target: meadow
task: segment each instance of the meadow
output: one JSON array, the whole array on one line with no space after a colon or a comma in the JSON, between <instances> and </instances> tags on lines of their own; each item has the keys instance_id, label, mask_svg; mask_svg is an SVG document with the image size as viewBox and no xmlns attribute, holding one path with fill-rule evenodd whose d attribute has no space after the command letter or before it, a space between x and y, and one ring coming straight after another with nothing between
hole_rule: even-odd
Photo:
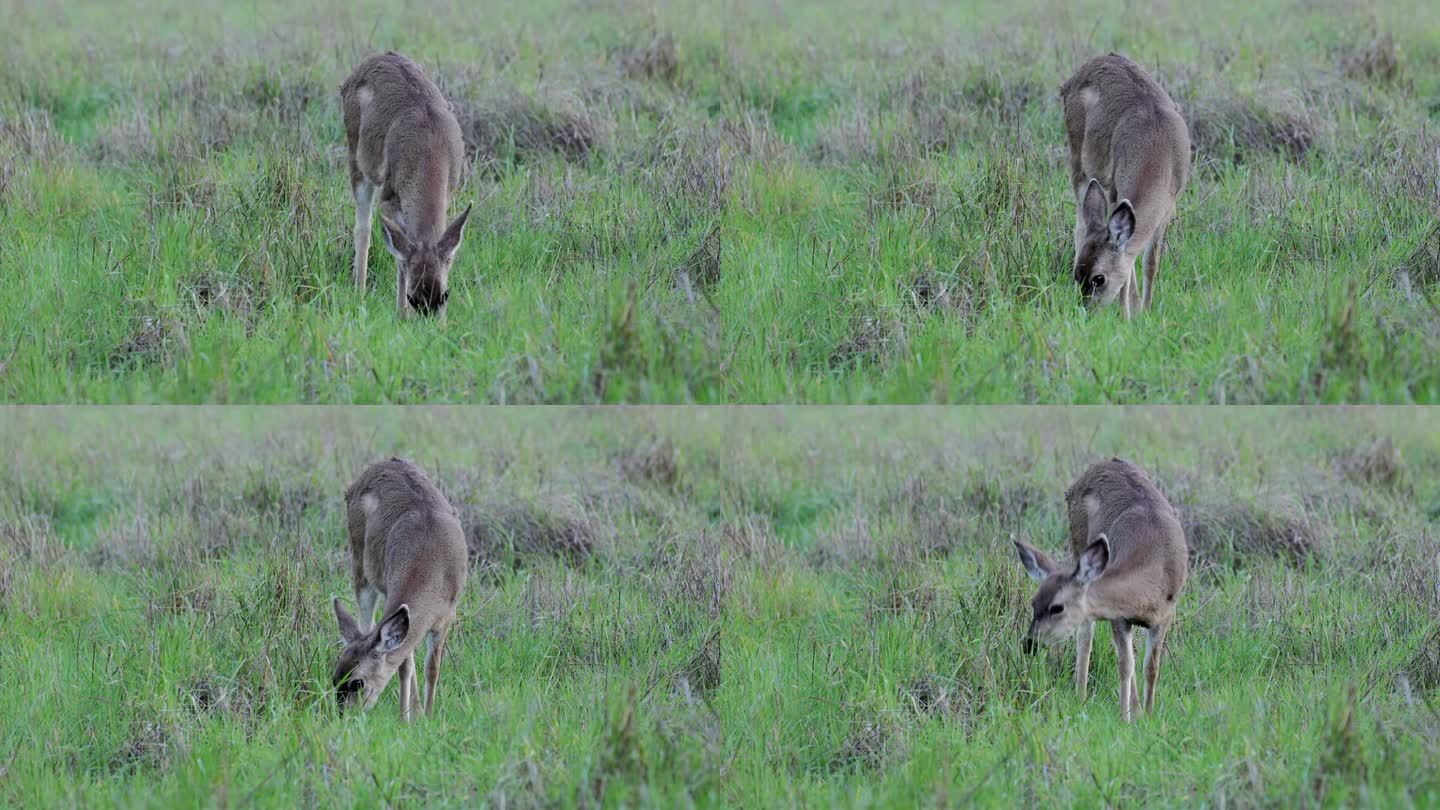
<instances>
[{"instance_id":1,"label":"meadow","mask_svg":"<svg viewBox=\"0 0 1440 810\"><path fill-rule=\"evenodd\" d=\"M1440 392L1440 14L1429 0L1132 4L1027 0L840 2L543 0L502 4L139 0L122 8L92 0L7 0L0 78L0 398L13 402L906 402L1185 403L1436 402ZM1058 86L1087 57L1115 49L1146 65L1185 109L1195 144L1195 168L1162 266L1157 308L1131 324L1114 312L1085 312L1069 274L1074 204L1067 187ZM351 204L336 86L364 55L391 48L420 60L456 105L474 165L452 211L476 203L455 271L448 325L402 322L393 310L393 263L377 237L372 246L370 291L360 296L349 279Z\"/></svg>"},{"instance_id":2,"label":"meadow","mask_svg":"<svg viewBox=\"0 0 1440 810\"><path fill-rule=\"evenodd\" d=\"M0 804L11 806L807 806L1440 806L1440 427L1424 408L813 409L152 408L144 406L0 411L0 683ZM1144 464L1182 513L1193 569L1163 667L1156 713L1127 726L1119 718L1113 650L1099 629L1088 702L1075 700L1072 648L1020 653L1033 585L1017 564L1009 538L1063 550L1063 490L1086 464L1115 453ZM328 674L340 647L329 598L350 597L341 493L365 464L397 452L429 468L462 515L473 569L450 645L437 714L403 726L393 685L369 714L338 716Z\"/></svg>"}]
</instances>

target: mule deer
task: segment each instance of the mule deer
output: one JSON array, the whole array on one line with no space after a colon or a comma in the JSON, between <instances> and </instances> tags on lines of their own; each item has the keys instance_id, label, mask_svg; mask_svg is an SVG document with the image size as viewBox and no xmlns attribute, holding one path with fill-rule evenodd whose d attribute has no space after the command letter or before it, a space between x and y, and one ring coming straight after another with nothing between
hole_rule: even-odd
<instances>
[{"instance_id":1,"label":"mule deer","mask_svg":"<svg viewBox=\"0 0 1440 810\"><path fill-rule=\"evenodd\" d=\"M417 64L398 54L389 52L364 60L340 87L349 158L350 181L356 202L354 276L357 287L364 295L375 193L378 189L384 242L397 263L397 307L403 316L410 310L443 316L449 295L448 280L451 265L461 242L470 206L446 227L447 205L460 180L464 157L460 126L448 102Z\"/></svg>"},{"instance_id":2,"label":"mule deer","mask_svg":"<svg viewBox=\"0 0 1440 810\"><path fill-rule=\"evenodd\" d=\"M1041 585L1032 602L1032 618L1023 646L1032 650L1037 642L1053 643L1077 635L1076 685L1082 699L1086 696L1090 654L1095 620L1109 620L1120 669L1120 706L1126 722L1140 702L1132 645L1132 629L1137 626L1148 629L1144 669L1146 681L1144 709L1153 711L1163 643L1188 573L1187 546L1177 513L1141 468L1118 457L1091 465L1066 491L1071 549L1078 559L1073 569L1063 567L1041 551L1015 540L1021 564Z\"/></svg>"},{"instance_id":3,"label":"mule deer","mask_svg":"<svg viewBox=\"0 0 1440 810\"><path fill-rule=\"evenodd\" d=\"M1069 145L1070 175L1077 202L1073 274L1087 306L1105 306L1121 299L1127 319L1139 309L1151 306L1165 230L1176 209L1176 201L1188 178L1191 164L1190 137L1178 105L1145 71L1127 58L1113 53L1087 61L1062 87L1061 94ZM1143 251L1145 280L1142 300L1135 284L1135 260Z\"/></svg>"},{"instance_id":4,"label":"mule deer","mask_svg":"<svg viewBox=\"0 0 1440 810\"><path fill-rule=\"evenodd\" d=\"M425 713L433 710L444 647L467 576L467 548L456 512L439 490L420 468L404 459L395 458L372 465L346 491L353 583L360 615L352 616L336 597L333 606L345 646L332 676L341 709L357 704L369 709L398 670L400 678L402 716L409 721L412 703L420 703L414 652L422 637L427 638ZM383 595L385 602L382 621L372 627L376 603Z\"/></svg>"}]
</instances>

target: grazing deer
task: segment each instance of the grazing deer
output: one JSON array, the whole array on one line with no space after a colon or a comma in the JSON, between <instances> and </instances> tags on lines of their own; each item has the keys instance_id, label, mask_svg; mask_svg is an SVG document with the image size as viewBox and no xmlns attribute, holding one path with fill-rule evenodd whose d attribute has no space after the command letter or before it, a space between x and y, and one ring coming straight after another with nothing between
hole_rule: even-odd
<instances>
[{"instance_id":1,"label":"grazing deer","mask_svg":"<svg viewBox=\"0 0 1440 810\"><path fill-rule=\"evenodd\" d=\"M1023 646L1032 651L1036 642L1055 643L1074 635L1078 637L1076 685L1083 701L1086 694L1094 621L1109 620L1119 664L1121 710L1127 723L1140 702L1132 645L1132 631L1135 626L1147 628L1144 706L1147 712L1153 711L1163 643L1188 573L1187 546L1177 513L1141 468L1118 457L1091 465L1066 492L1071 549L1078 560L1073 568L1063 567L1041 551L1015 540L1022 567L1041 584L1032 602L1033 615Z\"/></svg>"},{"instance_id":2,"label":"grazing deer","mask_svg":"<svg viewBox=\"0 0 1440 810\"><path fill-rule=\"evenodd\" d=\"M470 206L446 227L447 205L460 181L464 155L460 126L449 104L417 64L392 51L365 59L340 87L349 156L350 179L356 203L354 277L357 286L364 295L375 193L378 189L385 244L398 263L397 306L403 316L411 310L443 317L448 296L448 274L462 237Z\"/></svg>"},{"instance_id":3,"label":"grazing deer","mask_svg":"<svg viewBox=\"0 0 1440 810\"><path fill-rule=\"evenodd\" d=\"M467 547L456 512L440 491L419 467L402 459L395 458L372 465L346 491L353 581L360 616L351 616L336 597L333 606L345 646L332 676L341 709L357 704L369 710L398 669L400 675L402 716L409 721L412 705L420 701L414 652L422 637L427 639L425 713L433 711L441 658L467 576ZM382 621L372 627L376 603L383 595L385 602Z\"/></svg>"},{"instance_id":4,"label":"grazing deer","mask_svg":"<svg viewBox=\"0 0 1440 810\"><path fill-rule=\"evenodd\" d=\"M1145 71L1127 58L1113 53L1087 61L1062 87L1061 95L1068 138L1072 188L1077 200L1074 276L1087 306L1105 306L1121 299L1127 319L1139 309L1151 306L1165 229L1176 210L1176 200L1186 184L1192 163L1189 133L1178 105ZM1145 276L1143 303L1135 283L1135 260L1143 251Z\"/></svg>"}]
</instances>

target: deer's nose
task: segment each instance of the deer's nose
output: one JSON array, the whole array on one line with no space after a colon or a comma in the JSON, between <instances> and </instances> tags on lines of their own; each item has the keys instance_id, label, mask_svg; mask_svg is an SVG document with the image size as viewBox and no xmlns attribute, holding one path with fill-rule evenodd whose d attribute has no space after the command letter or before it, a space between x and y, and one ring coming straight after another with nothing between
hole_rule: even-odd
<instances>
[{"instance_id":1,"label":"deer's nose","mask_svg":"<svg viewBox=\"0 0 1440 810\"><path fill-rule=\"evenodd\" d=\"M412 296L409 299L410 306L420 314L426 316L432 315L439 311L440 305L429 298Z\"/></svg>"},{"instance_id":2,"label":"deer's nose","mask_svg":"<svg viewBox=\"0 0 1440 810\"><path fill-rule=\"evenodd\" d=\"M422 315L435 315L442 311L448 298L448 290L441 287L440 283L432 279L421 278L407 296L410 307Z\"/></svg>"}]
</instances>

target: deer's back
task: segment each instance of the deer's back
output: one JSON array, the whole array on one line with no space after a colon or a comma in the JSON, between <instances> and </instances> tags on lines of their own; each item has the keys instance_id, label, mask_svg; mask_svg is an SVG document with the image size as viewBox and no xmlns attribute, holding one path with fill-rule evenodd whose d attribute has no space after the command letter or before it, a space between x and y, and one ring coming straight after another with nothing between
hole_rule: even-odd
<instances>
[{"instance_id":1,"label":"deer's back","mask_svg":"<svg viewBox=\"0 0 1440 810\"><path fill-rule=\"evenodd\" d=\"M1110 166L1113 177L1101 177L1102 182L1120 187L1127 184L1163 182L1169 194L1177 195L1189 177L1190 145L1188 130L1178 105L1154 79L1133 61L1113 52L1088 61L1062 86L1061 97L1071 144L1081 144L1085 155L1093 162ZM1115 197L1133 196L1134 189L1118 189Z\"/></svg>"},{"instance_id":2,"label":"deer's back","mask_svg":"<svg viewBox=\"0 0 1440 810\"><path fill-rule=\"evenodd\" d=\"M1178 514L1143 469L1124 459L1114 458L1091 465L1066 492L1071 521L1071 547L1076 557L1101 531L1107 534L1111 555L1103 582L1108 596L1134 606L1133 618L1159 620L1173 609L1174 601L1188 577L1188 549Z\"/></svg>"},{"instance_id":3,"label":"deer's back","mask_svg":"<svg viewBox=\"0 0 1440 810\"><path fill-rule=\"evenodd\" d=\"M1070 516L1070 544L1072 552L1077 556L1103 531L1109 535L1113 558L1167 557L1186 554L1184 537L1177 512L1142 468L1124 459L1116 457L1093 464L1080 475L1065 494Z\"/></svg>"},{"instance_id":4,"label":"deer's back","mask_svg":"<svg viewBox=\"0 0 1440 810\"><path fill-rule=\"evenodd\" d=\"M452 190L458 181L463 152L461 130L450 105L438 88L416 63L393 52L370 57L362 62L343 83L340 90L348 143L359 167L374 179L383 174L388 183L391 174L415 167L418 172L432 175L437 161Z\"/></svg>"},{"instance_id":5,"label":"deer's back","mask_svg":"<svg viewBox=\"0 0 1440 810\"><path fill-rule=\"evenodd\" d=\"M364 543L353 552L363 555L364 570L388 593L398 587L432 593L452 604L463 586L467 567L467 552L463 532L455 510L433 482L419 467L403 459L393 458L371 465L345 493L352 526L363 525Z\"/></svg>"}]
</instances>

